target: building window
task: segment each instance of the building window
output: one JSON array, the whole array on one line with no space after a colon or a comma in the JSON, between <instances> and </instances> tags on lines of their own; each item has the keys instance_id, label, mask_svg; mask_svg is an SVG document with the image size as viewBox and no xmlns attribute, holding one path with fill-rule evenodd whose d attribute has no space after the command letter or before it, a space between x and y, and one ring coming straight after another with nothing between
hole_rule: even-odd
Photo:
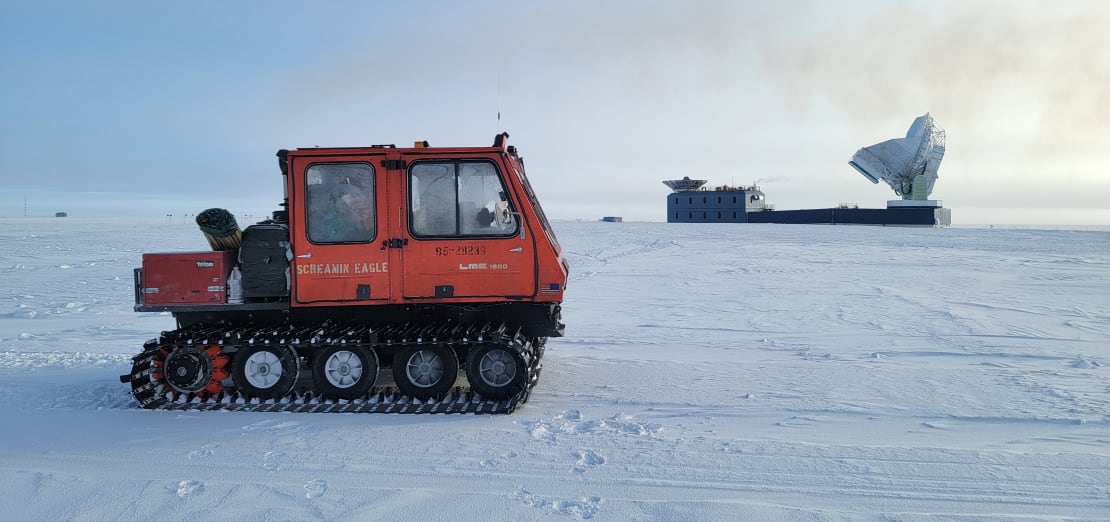
<instances>
[{"instance_id":1,"label":"building window","mask_svg":"<svg viewBox=\"0 0 1110 522\"><path fill-rule=\"evenodd\" d=\"M732 203L735 204L737 203L737 198L738 197L734 196L732 198Z\"/></svg>"}]
</instances>

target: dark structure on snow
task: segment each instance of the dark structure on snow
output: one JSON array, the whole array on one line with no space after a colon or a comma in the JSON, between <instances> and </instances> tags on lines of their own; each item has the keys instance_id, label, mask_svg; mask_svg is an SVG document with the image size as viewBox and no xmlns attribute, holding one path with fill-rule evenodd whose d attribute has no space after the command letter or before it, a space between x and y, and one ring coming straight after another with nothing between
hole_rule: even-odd
<instances>
[{"instance_id":1,"label":"dark structure on snow","mask_svg":"<svg viewBox=\"0 0 1110 522\"><path fill-rule=\"evenodd\" d=\"M756 186L719 186L711 190L705 189L706 180L683 179L662 181L673 191L667 197L667 222L700 222L815 224L843 224L942 227L951 225L951 210L943 207L941 201L928 199L937 176L937 170L944 153L945 134L927 113L915 120L904 138L894 139L860 149L848 163L873 183L886 182L902 200L889 200L886 209L859 208L855 205L843 204L830 208L777 211L766 202L764 193Z\"/></svg>"}]
</instances>

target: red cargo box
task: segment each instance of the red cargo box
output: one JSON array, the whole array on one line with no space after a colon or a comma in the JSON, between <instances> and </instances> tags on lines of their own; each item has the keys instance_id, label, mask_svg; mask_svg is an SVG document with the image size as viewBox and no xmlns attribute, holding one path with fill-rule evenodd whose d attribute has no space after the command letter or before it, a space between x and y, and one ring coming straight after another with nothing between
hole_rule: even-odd
<instances>
[{"instance_id":1,"label":"red cargo box","mask_svg":"<svg viewBox=\"0 0 1110 522\"><path fill-rule=\"evenodd\" d=\"M236 262L236 251L195 252L142 254L142 300L145 305L221 303L226 302L226 285L228 276Z\"/></svg>"}]
</instances>

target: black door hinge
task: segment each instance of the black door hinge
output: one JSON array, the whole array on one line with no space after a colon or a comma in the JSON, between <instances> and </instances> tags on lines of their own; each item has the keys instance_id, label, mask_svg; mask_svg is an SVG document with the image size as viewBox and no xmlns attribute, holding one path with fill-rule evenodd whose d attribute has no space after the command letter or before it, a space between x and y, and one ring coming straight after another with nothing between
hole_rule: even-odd
<instances>
[{"instance_id":1,"label":"black door hinge","mask_svg":"<svg viewBox=\"0 0 1110 522\"><path fill-rule=\"evenodd\" d=\"M381 164L382 168L389 170L396 170L403 169L407 166L404 160L388 159L382 159Z\"/></svg>"}]
</instances>

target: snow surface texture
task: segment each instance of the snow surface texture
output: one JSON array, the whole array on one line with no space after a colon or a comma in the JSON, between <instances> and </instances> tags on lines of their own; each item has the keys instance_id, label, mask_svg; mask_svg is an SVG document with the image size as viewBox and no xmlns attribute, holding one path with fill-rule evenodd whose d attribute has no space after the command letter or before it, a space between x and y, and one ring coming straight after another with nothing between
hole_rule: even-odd
<instances>
[{"instance_id":1,"label":"snow surface texture","mask_svg":"<svg viewBox=\"0 0 1110 522\"><path fill-rule=\"evenodd\" d=\"M1110 233L1094 231L568 222L555 225L572 267L564 313L568 336L549 342L542 375L530 401L510 416L429 416L145 411L138 408L118 379L145 341L174 326L170 315L132 313L132 271L145 251L207 250L207 244L194 226L179 223L64 219L0 219L0 520L271 520L275 519L532 520L1003 519L1110 519Z\"/></svg>"}]
</instances>

